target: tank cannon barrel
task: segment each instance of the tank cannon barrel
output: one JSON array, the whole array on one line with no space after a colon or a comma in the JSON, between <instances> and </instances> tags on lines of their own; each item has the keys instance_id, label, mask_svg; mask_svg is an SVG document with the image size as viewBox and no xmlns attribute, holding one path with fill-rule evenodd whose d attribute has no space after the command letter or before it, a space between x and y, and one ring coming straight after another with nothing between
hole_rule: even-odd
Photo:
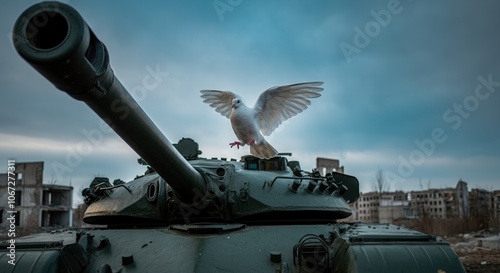
<instances>
[{"instance_id":1,"label":"tank cannon barrel","mask_svg":"<svg viewBox=\"0 0 500 273\"><path fill-rule=\"evenodd\" d=\"M58 88L76 99L84 102L101 118L172 187L181 200L188 202L192 201L195 195L203 195L206 189L206 183L202 175L187 162L160 131L114 75L109 63L109 57L106 47L95 35L78 12L68 5L57 2L43 2L34 5L21 14L14 25L13 36L13 43L18 53L34 68Z\"/></svg>"}]
</instances>

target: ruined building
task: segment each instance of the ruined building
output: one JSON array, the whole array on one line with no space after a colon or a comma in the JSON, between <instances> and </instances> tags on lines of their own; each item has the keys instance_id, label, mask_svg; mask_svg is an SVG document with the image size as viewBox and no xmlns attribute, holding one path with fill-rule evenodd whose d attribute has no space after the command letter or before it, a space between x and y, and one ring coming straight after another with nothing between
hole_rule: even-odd
<instances>
[{"instance_id":1,"label":"ruined building","mask_svg":"<svg viewBox=\"0 0 500 273\"><path fill-rule=\"evenodd\" d=\"M496 223L493 223L497 226L500 227L500 190L496 190L492 192L491 198L491 202L493 210L493 218L496 219Z\"/></svg>"},{"instance_id":2,"label":"ruined building","mask_svg":"<svg viewBox=\"0 0 500 273\"><path fill-rule=\"evenodd\" d=\"M479 189L473 189L469 192L466 181L458 180L456 187L405 192L401 191L389 192L375 192L361 193L355 208L358 212L358 216L357 220L365 222L371 222L390 223L400 225L405 225L405 222L417 219L466 219L469 217L473 217L487 223L489 218L498 218L496 215L500 216L500 191L491 192Z\"/></svg>"},{"instance_id":3,"label":"ruined building","mask_svg":"<svg viewBox=\"0 0 500 273\"><path fill-rule=\"evenodd\" d=\"M379 210L380 204L381 194L377 192L371 192L362 194L361 193L356 205L358 213L358 218L354 220L359 220L363 222L371 222L375 223L379 222Z\"/></svg>"},{"instance_id":4,"label":"ruined building","mask_svg":"<svg viewBox=\"0 0 500 273\"><path fill-rule=\"evenodd\" d=\"M327 173L331 173L333 171L341 173L344 173L344 166L340 166L340 163L338 159L323 158L319 157L316 160L316 168L323 176Z\"/></svg>"},{"instance_id":5,"label":"ruined building","mask_svg":"<svg viewBox=\"0 0 500 273\"><path fill-rule=\"evenodd\" d=\"M73 187L49 184L43 184L43 174L44 162L30 162L28 163L16 163L15 166L15 199L15 213L16 237L33 233L71 226L72 222L72 203ZM7 211L13 210L8 207L9 194L8 191L8 173L0 174L0 237L6 237L8 228L10 223L6 221L7 217Z\"/></svg>"},{"instance_id":6,"label":"ruined building","mask_svg":"<svg viewBox=\"0 0 500 273\"><path fill-rule=\"evenodd\" d=\"M470 207L469 194L466 182L459 180L455 188L431 189L419 191L414 191L410 192L410 206L417 214L419 218L453 219L459 218L460 219L469 216Z\"/></svg>"}]
</instances>

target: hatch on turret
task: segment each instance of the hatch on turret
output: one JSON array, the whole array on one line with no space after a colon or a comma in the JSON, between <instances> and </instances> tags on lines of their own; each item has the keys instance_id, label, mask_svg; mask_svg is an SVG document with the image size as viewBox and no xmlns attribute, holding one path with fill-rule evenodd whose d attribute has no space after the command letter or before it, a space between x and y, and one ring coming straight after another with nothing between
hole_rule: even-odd
<instances>
[{"instance_id":1,"label":"hatch on turret","mask_svg":"<svg viewBox=\"0 0 500 273\"><path fill-rule=\"evenodd\" d=\"M244 164L244 169L248 170L265 171L287 171L288 162L287 158L286 158L281 155L291 155L291 153L283 154L279 153L276 157L268 159L264 159L258 158L252 155L247 155L242 157L241 160Z\"/></svg>"}]
</instances>

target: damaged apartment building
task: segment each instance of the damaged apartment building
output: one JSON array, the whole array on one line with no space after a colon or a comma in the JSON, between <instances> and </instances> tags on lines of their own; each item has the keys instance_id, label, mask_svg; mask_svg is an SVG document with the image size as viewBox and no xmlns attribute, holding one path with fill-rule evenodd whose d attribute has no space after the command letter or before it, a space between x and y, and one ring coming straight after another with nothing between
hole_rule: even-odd
<instances>
[{"instance_id":1,"label":"damaged apartment building","mask_svg":"<svg viewBox=\"0 0 500 273\"><path fill-rule=\"evenodd\" d=\"M72 223L72 203L73 187L43 183L43 176L44 162L15 163L15 206L14 211L16 211L15 215L16 235L19 236L66 227L70 227ZM8 174L4 173L0 175L0 237L6 237L6 232L10 223L6 222L7 216L7 211L11 210L8 206Z\"/></svg>"},{"instance_id":2,"label":"damaged apartment building","mask_svg":"<svg viewBox=\"0 0 500 273\"><path fill-rule=\"evenodd\" d=\"M490 191L482 189L474 189L468 190L467 184L464 180L459 180L455 187L450 187L438 189L431 189L406 192L402 191L386 192L375 192L361 193L353 213L357 213L358 217L356 220L367 222L371 222L390 223L400 225L404 225L406 221L417 219L471 219L471 217L480 221L480 222L487 223L493 220L499 223L500 215L500 191Z\"/></svg>"}]
</instances>

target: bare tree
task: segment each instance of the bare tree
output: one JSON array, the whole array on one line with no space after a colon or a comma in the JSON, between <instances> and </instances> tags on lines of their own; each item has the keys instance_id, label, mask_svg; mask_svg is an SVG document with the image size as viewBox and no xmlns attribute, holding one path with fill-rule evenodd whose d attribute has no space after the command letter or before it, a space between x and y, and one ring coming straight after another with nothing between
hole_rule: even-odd
<instances>
[{"instance_id":1,"label":"bare tree","mask_svg":"<svg viewBox=\"0 0 500 273\"><path fill-rule=\"evenodd\" d=\"M384 173L382 169L378 168L376 172L375 177L374 183L375 191L381 193L385 191L389 191L390 190L390 186L388 182L386 181Z\"/></svg>"},{"instance_id":2,"label":"bare tree","mask_svg":"<svg viewBox=\"0 0 500 273\"><path fill-rule=\"evenodd\" d=\"M429 190L431 187L431 179L428 179L427 184L427 188L424 188L423 183L421 178L419 178L419 183L421 191L422 190Z\"/></svg>"}]
</instances>

